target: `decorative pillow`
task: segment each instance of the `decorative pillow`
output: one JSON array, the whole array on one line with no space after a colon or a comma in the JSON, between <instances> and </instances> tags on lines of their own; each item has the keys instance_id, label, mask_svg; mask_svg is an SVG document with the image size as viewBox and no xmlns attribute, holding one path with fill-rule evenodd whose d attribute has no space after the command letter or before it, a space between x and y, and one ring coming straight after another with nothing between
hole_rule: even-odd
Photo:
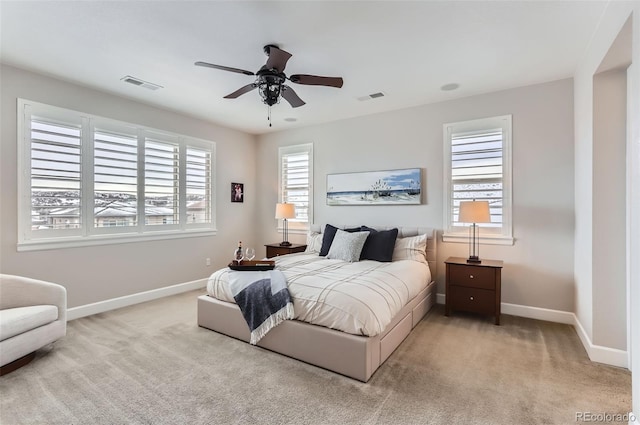
<instances>
[{"instance_id":1,"label":"decorative pillow","mask_svg":"<svg viewBox=\"0 0 640 425\"><path fill-rule=\"evenodd\" d=\"M427 235L424 234L411 237L401 238L397 239L394 247L392 261L404 260L412 260L427 263L426 255Z\"/></svg>"},{"instance_id":2,"label":"decorative pillow","mask_svg":"<svg viewBox=\"0 0 640 425\"><path fill-rule=\"evenodd\" d=\"M323 233L322 246L319 253L320 256L326 256L328 253L334 238L338 229L337 227L327 224ZM349 232L356 232L360 231L360 227L356 228L344 229L344 231Z\"/></svg>"},{"instance_id":3,"label":"decorative pillow","mask_svg":"<svg viewBox=\"0 0 640 425\"><path fill-rule=\"evenodd\" d=\"M365 242L370 232L349 232L338 229L333 240L327 256L328 259L338 259L349 262L355 262L359 261L360 255Z\"/></svg>"},{"instance_id":4,"label":"decorative pillow","mask_svg":"<svg viewBox=\"0 0 640 425\"><path fill-rule=\"evenodd\" d=\"M310 232L307 236L307 247L305 250L306 253L319 253L322 246L322 241L323 237L321 233L315 232Z\"/></svg>"},{"instance_id":5,"label":"decorative pillow","mask_svg":"<svg viewBox=\"0 0 640 425\"><path fill-rule=\"evenodd\" d=\"M396 228L390 230L380 231L365 226L361 226L361 231L369 231L370 233L363 247L360 260L371 260L383 262L391 262L393 257L394 249L398 233L398 229Z\"/></svg>"}]
</instances>

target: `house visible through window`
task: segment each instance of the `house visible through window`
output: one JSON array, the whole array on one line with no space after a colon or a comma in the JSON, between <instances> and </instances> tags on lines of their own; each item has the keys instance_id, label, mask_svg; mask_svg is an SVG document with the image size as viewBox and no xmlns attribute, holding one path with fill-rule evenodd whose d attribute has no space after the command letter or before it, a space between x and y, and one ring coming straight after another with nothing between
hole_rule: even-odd
<instances>
[{"instance_id":1,"label":"house visible through window","mask_svg":"<svg viewBox=\"0 0 640 425\"><path fill-rule=\"evenodd\" d=\"M54 243L71 246L87 244L106 243L119 237L150 239L156 230L163 230L162 235L155 232L156 237L182 237L197 233L215 230L213 180L214 172L215 144L210 142L20 99L18 103L19 195L19 249L39 249L45 245Z\"/></svg>"},{"instance_id":2,"label":"house visible through window","mask_svg":"<svg viewBox=\"0 0 640 425\"><path fill-rule=\"evenodd\" d=\"M312 207L313 191L312 187L313 171L313 144L294 145L279 148L279 182L280 192L279 202L295 204L296 218L288 220L290 230L307 230L312 220Z\"/></svg>"},{"instance_id":3,"label":"house visible through window","mask_svg":"<svg viewBox=\"0 0 640 425\"><path fill-rule=\"evenodd\" d=\"M462 201L480 200L489 202L492 223L482 223L481 228L481 237L483 243L512 243L511 202L511 115L449 124L444 124L445 154L445 226L444 241L451 241L467 237L469 223L462 223L458 221L459 206Z\"/></svg>"}]
</instances>

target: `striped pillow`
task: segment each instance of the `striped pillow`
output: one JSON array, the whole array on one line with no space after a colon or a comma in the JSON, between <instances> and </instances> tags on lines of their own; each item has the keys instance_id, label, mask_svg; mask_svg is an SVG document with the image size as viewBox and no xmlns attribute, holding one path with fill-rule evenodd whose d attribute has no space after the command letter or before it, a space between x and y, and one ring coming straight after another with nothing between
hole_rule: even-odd
<instances>
[{"instance_id":1,"label":"striped pillow","mask_svg":"<svg viewBox=\"0 0 640 425\"><path fill-rule=\"evenodd\" d=\"M427 237L428 236L425 234L415 236L396 239L395 245L393 253L392 261L406 260L410 260L427 263L426 255Z\"/></svg>"}]
</instances>

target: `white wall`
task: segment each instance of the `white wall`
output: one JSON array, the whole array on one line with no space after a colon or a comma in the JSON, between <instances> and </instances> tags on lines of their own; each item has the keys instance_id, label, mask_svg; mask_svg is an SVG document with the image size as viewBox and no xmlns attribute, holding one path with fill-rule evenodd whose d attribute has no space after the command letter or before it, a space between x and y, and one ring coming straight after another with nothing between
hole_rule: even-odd
<instances>
[{"instance_id":1,"label":"white wall","mask_svg":"<svg viewBox=\"0 0 640 425\"><path fill-rule=\"evenodd\" d=\"M592 229L601 225L592 213L593 197L593 176L594 162L599 160L594 154L594 141L593 137L594 119L593 103L594 99L593 78L600 64L628 19L632 15L632 65L628 71L627 97L628 101L627 120L628 138L627 142L628 192L627 205L629 242L626 257L630 259L629 294L631 337L630 349L633 369L632 382L633 409L636 415L640 414L640 374L637 369L640 362L640 278L640 270L637 260L640 256L640 193L637 189L640 185L640 66L640 1L625 2L610 2L581 64L576 71L574 81L575 92L576 198L576 264L576 315L590 339L610 331L615 332L621 327L617 320L602 320L611 310L609 303L600 303L600 295L606 292L607 283L595 279L588 265L602 260L594 255ZM626 306L616 305L621 309Z\"/></svg>"},{"instance_id":2,"label":"white wall","mask_svg":"<svg viewBox=\"0 0 640 425\"><path fill-rule=\"evenodd\" d=\"M280 240L273 214L277 193L277 153L278 146L314 142L314 221L319 224L330 223L380 225L416 225L443 228L443 123L509 114L513 114L513 215L515 244L511 246L482 245L480 252L482 258L504 259L503 280L503 302L572 312L574 307L573 256L573 133L572 80L563 80L456 100L260 136L258 143L258 157L265 160L258 163L258 179L269 184L261 190L258 221L261 239L266 243ZM327 206L325 200L327 173L379 170L420 167L425 175L423 186L426 192L423 204L418 206ZM438 293L444 293L444 260L450 255L467 256L467 244L438 242ZM290 235L290 240L304 242L304 235Z\"/></svg>"},{"instance_id":3,"label":"white wall","mask_svg":"<svg viewBox=\"0 0 640 425\"><path fill-rule=\"evenodd\" d=\"M593 299L599 308L593 310L593 335L592 342L597 345L623 350L627 350L626 267L626 194L626 112L627 104L626 67L596 74L593 79L593 159L593 224L592 228L593 242L593 257L598 260L591 263L593 280Z\"/></svg>"},{"instance_id":4,"label":"white wall","mask_svg":"<svg viewBox=\"0 0 640 425\"><path fill-rule=\"evenodd\" d=\"M227 264L238 239L252 245L255 241L256 172L255 137L175 113L65 82L6 66L1 66L1 97L0 192L0 215L0 269L2 273L17 274L57 282L68 289L68 306L73 307L205 278L213 271ZM18 97L75 110L213 141L217 144L216 188L218 197L216 211L218 232L216 236L29 252L17 252L17 175L16 160L17 156L16 115ZM230 185L232 181L245 183L246 199L244 203L230 203ZM212 265L206 268L205 257L212 258Z\"/></svg>"}]
</instances>

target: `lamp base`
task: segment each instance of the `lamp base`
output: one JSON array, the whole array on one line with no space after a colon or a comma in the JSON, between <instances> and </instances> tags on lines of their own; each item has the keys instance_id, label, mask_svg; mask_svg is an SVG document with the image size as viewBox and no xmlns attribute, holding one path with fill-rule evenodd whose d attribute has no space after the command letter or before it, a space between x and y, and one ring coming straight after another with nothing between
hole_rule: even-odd
<instances>
[{"instance_id":1,"label":"lamp base","mask_svg":"<svg viewBox=\"0 0 640 425\"><path fill-rule=\"evenodd\" d=\"M284 247L288 247L292 245L291 243L287 241L284 241L279 244L279 245Z\"/></svg>"},{"instance_id":2,"label":"lamp base","mask_svg":"<svg viewBox=\"0 0 640 425\"><path fill-rule=\"evenodd\" d=\"M478 256L470 256L467 260L466 262L469 263L473 263L477 264L482 262L481 261Z\"/></svg>"}]
</instances>

